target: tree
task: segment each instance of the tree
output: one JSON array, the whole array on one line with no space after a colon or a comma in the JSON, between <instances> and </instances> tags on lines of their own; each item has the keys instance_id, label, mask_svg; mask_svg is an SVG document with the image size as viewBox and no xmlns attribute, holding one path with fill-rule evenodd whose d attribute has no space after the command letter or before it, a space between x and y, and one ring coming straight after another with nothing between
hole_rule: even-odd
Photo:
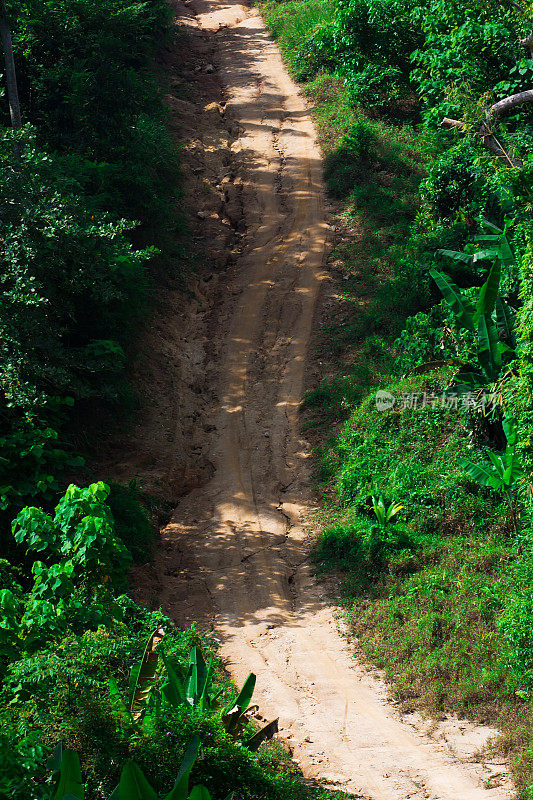
<instances>
[{"instance_id":1,"label":"tree","mask_svg":"<svg viewBox=\"0 0 533 800\"><path fill-rule=\"evenodd\" d=\"M13 129L19 129L22 124L15 66L13 53L11 33L5 0L0 0L0 37L4 53L6 76L6 82L11 121ZM17 141L15 144L15 154L20 157L20 145Z\"/></svg>"}]
</instances>

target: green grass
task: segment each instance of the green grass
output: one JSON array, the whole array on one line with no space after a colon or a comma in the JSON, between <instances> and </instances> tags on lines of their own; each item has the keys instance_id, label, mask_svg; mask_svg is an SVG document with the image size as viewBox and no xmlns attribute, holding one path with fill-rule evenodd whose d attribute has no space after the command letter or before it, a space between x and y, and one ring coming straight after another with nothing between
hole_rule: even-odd
<instances>
[{"instance_id":1,"label":"green grass","mask_svg":"<svg viewBox=\"0 0 533 800\"><path fill-rule=\"evenodd\" d=\"M473 457L468 415L452 410L407 410L377 411L372 395L354 407L346 422L323 450L319 470L324 498L330 500L324 512L324 529L317 542L313 556L319 573L333 572L339 577L341 597L359 654L385 671L391 682L394 694L406 710L426 710L436 716L453 712L481 722L499 726L503 734L495 748L510 755L518 787L524 792L532 780L529 753L533 745L533 713L528 695L522 692L523 682L514 667L515 656L499 625L514 589L513 571L518 551L507 507L497 497L474 484L457 464L459 456ZM398 397L403 393L440 392L447 383L444 376L414 376L382 386ZM404 506L397 523L379 529L371 508L371 495L382 494L387 502L400 501Z\"/></svg>"}]
</instances>

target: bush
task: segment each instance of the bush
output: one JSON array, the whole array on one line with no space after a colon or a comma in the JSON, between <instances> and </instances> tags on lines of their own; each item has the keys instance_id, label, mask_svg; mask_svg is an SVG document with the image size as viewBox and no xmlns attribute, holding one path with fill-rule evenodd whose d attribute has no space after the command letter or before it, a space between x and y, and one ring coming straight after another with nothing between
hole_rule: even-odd
<instances>
[{"instance_id":1,"label":"bush","mask_svg":"<svg viewBox=\"0 0 533 800\"><path fill-rule=\"evenodd\" d=\"M349 573L352 584L354 580L364 585L381 577L382 572L387 570L389 561L395 553L411 550L415 545L412 535L406 527L399 523L382 527L363 517L358 517L347 523L326 529L320 535L313 556L314 560L323 568L339 568Z\"/></svg>"}]
</instances>

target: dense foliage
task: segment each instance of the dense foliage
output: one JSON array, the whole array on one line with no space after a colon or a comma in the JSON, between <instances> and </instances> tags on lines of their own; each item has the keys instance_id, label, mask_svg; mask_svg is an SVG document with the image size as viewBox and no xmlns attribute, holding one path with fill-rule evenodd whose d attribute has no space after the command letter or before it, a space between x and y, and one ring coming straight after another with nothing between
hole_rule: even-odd
<instances>
[{"instance_id":1,"label":"dense foliage","mask_svg":"<svg viewBox=\"0 0 533 800\"><path fill-rule=\"evenodd\" d=\"M124 375L135 327L147 304L158 248L171 266L177 245L174 233L179 222L172 208L179 184L175 149L164 126L165 116L149 66L156 46L168 35L168 8L162 0L146 3L30 2L8 3L24 126L16 135L22 156L16 157L5 98L1 109L0 154L3 166L0 188L2 263L0 287L0 434L2 445L0 464L0 551L8 555L13 549L7 532L10 518L25 502L37 500L52 505L59 495L66 471L81 465L72 448L85 434L89 421L131 405L133 395Z\"/></svg>"},{"instance_id":2,"label":"dense foliage","mask_svg":"<svg viewBox=\"0 0 533 800\"><path fill-rule=\"evenodd\" d=\"M359 649L387 670L407 707L424 704L435 711L454 711L499 724L507 738L503 747L514 754L514 775L525 794L532 785L533 711L532 501L531 488L533 432L531 369L531 233L532 105L518 105L496 118L486 117L492 104L531 87L533 50L525 41L533 28L533 7L497 0L462 3L439 0L316 0L281 3L267 0L263 9L296 77L307 82L325 155L328 191L342 203L339 223L345 231L331 261L344 271L342 316L332 318L322 345L334 355L330 376L304 399L308 422L327 432L331 422L340 423L337 433L322 447L318 471L329 507L315 554L319 568L342 570L344 594ZM444 116L458 122L454 130L440 128ZM493 136L502 146L499 159L489 148Z\"/></svg>"}]
</instances>

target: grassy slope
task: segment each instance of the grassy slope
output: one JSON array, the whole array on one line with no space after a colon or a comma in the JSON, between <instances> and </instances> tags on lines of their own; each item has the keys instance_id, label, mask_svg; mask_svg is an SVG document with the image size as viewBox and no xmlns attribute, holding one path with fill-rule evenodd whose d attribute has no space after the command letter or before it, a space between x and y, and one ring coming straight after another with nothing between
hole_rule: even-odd
<instances>
[{"instance_id":1,"label":"grassy slope","mask_svg":"<svg viewBox=\"0 0 533 800\"><path fill-rule=\"evenodd\" d=\"M324 504L324 531L317 544L315 556L319 569L338 573L342 601L352 627L356 649L389 674L395 695L408 708L426 709L436 715L452 711L500 727L504 735L497 746L511 755L514 776L524 796L532 782L533 716L530 705L517 694L518 686L509 670L510 650L497 625L509 587L509 569L516 556L505 507L470 483L456 466L459 455L473 456L464 413L426 410L378 413L371 392L379 388L399 393L442 390L445 376L394 378L395 340L407 316L426 304L428 298L401 288L406 263L413 255L408 238L417 209L418 187L426 161L439 145L412 125L392 125L369 119L351 107L343 82L326 71L306 84L326 162L325 176L330 194L341 201L337 212L338 243L330 259L331 273L341 291L341 310L333 313L319 343L320 355L330 374L304 401L305 423L316 436L317 475ZM295 43L331 14L330 2L266 4L261 7L296 79L306 79L305 69L292 56ZM368 496L377 492L406 506L392 536L385 540L374 533Z\"/></svg>"}]
</instances>

